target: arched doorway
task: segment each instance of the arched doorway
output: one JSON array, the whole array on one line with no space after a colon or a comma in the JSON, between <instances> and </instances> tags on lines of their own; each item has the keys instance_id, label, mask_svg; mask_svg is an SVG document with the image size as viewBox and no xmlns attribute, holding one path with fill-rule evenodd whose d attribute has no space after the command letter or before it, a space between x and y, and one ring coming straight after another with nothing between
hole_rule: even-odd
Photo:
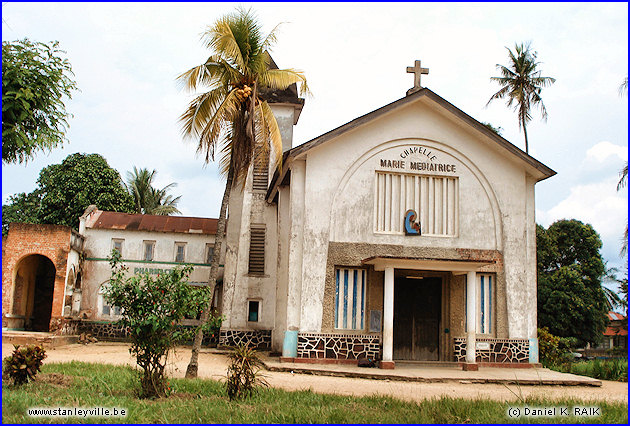
<instances>
[{"instance_id":1,"label":"arched doorway","mask_svg":"<svg viewBox=\"0 0 630 426\"><path fill-rule=\"evenodd\" d=\"M14 316L23 318L22 329L36 331L49 331L49 327L51 318L56 269L52 261L45 256L36 254L27 256L19 261L15 268L15 273L12 312Z\"/></svg>"}]
</instances>

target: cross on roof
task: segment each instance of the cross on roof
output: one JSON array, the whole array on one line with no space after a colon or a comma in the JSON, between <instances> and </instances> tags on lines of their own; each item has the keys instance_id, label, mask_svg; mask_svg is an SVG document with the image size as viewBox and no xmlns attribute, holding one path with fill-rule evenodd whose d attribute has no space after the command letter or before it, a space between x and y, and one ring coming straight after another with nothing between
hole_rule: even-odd
<instances>
[{"instance_id":1,"label":"cross on roof","mask_svg":"<svg viewBox=\"0 0 630 426\"><path fill-rule=\"evenodd\" d=\"M421 74L429 75L429 69L421 67L421 60L415 60L414 66L406 68L407 73L414 73L414 87L407 91L407 95L414 93L422 88L420 84L421 80Z\"/></svg>"}]
</instances>

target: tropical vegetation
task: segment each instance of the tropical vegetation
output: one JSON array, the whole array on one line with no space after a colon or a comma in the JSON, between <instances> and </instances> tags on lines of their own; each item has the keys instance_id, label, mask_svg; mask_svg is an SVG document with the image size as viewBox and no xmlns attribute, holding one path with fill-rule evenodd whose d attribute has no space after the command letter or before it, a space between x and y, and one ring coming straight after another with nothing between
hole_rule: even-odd
<instances>
[{"instance_id":1,"label":"tropical vegetation","mask_svg":"<svg viewBox=\"0 0 630 426\"><path fill-rule=\"evenodd\" d=\"M60 50L58 42L44 43L32 41L26 38L22 40L10 41L2 41L2 163L23 163L33 158L38 151L49 151L64 142L70 114L66 112L64 98L71 98L73 90L77 89L69 61L61 56L65 51Z\"/></svg>"},{"instance_id":2,"label":"tropical vegetation","mask_svg":"<svg viewBox=\"0 0 630 426\"><path fill-rule=\"evenodd\" d=\"M583 347L588 343L596 344L601 341L603 332L606 326L608 308L602 284L605 267L600 251L602 244L600 237L591 225L575 220L559 220L550 225L547 229L537 224L538 314L538 326L548 328L553 335L561 337L573 337L577 339L577 347Z\"/></svg>"},{"instance_id":3,"label":"tropical vegetation","mask_svg":"<svg viewBox=\"0 0 630 426\"><path fill-rule=\"evenodd\" d=\"M547 112L541 96L542 89L549 86L555 82L554 78L541 76L540 64L537 60L537 52L532 50L530 44L515 44L514 51L508 48L509 65L505 66L498 64L496 66L501 75L497 77L491 77L491 81L497 82L501 87L489 100L487 105L494 100L505 99L508 107L512 107L518 116L519 128L523 130L524 134L526 153L529 147L526 125L532 120L532 111L535 107L539 107L543 120L547 120Z\"/></svg>"},{"instance_id":4,"label":"tropical vegetation","mask_svg":"<svg viewBox=\"0 0 630 426\"><path fill-rule=\"evenodd\" d=\"M276 41L276 28L264 37L261 25L250 10L237 9L237 11L220 18L203 33L203 41L206 47L213 52L203 64L194 67L177 77L186 91L198 92L180 118L184 138L197 142L197 152L203 155L206 162L213 161L218 155L220 172L227 178L219 215L214 253L220 253L225 234L227 208L231 190L235 184L242 188L252 162L262 162L271 154L273 164L279 165L282 153L282 144L280 132L270 106L261 96L261 89L284 89L299 82L301 94L307 91L306 80L302 72L292 69L269 69L270 58L268 52ZM192 356L186 375L193 378L197 375L199 350L203 334L199 331L194 340ZM210 294L214 294L220 256L213 256L209 278ZM212 301L209 300L200 320L203 324L210 314Z\"/></svg>"},{"instance_id":5,"label":"tropical vegetation","mask_svg":"<svg viewBox=\"0 0 630 426\"><path fill-rule=\"evenodd\" d=\"M133 171L127 173L127 190L133 198L134 212L138 214L163 215L180 214L181 212L176 208L181 196L174 197L167 192L178 184L171 183L160 189L153 187L153 180L157 172L156 170L149 171L146 167L138 169L134 166Z\"/></svg>"},{"instance_id":6,"label":"tropical vegetation","mask_svg":"<svg viewBox=\"0 0 630 426\"><path fill-rule=\"evenodd\" d=\"M8 232L9 223L15 222L66 225L78 230L79 218L92 203L102 210L131 213L133 209L133 200L127 191L118 171L110 167L105 158L98 154L75 153L68 156L59 164L49 165L40 171L35 191L28 193L20 193L10 197L8 205L2 205L3 236Z\"/></svg>"},{"instance_id":7,"label":"tropical vegetation","mask_svg":"<svg viewBox=\"0 0 630 426\"><path fill-rule=\"evenodd\" d=\"M142 371L139 396L145 398L165 397L170 392L165 373L166 363L170 352L178 342L189 339L194 332L178 325L186 317L197 317L203 302L207 297L207 287L192 286L188 282L188 277L194 268L190 265L178 266L165 273L159 274L155 277L148 274L136 274L129 276L128 269L122 262L120 253L114 249L109 259L112 270L111 278L105 290L104 297L110 304L121 308L120 325L127 328L131 342L130 352L135 356L138 365Z\"/></svg>"}]
</instances>

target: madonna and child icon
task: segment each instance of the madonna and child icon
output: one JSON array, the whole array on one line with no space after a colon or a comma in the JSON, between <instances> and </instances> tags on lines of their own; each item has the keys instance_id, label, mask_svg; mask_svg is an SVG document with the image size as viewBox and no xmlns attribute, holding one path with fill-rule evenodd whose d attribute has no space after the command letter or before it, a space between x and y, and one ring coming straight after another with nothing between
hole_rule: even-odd
<instances>
[{"instance_id":1,"label":"madonna and child icon","mask_svg":"<svg viewBox=\"0 0 630 426\"><path fill-rule=\"evenodd\" d=\"M419 221L417 220L418 216L415 210L410 209L405 213L404 220L404 229L406 235L421 235L421 230Z\"/></svg>"}]
</instances>

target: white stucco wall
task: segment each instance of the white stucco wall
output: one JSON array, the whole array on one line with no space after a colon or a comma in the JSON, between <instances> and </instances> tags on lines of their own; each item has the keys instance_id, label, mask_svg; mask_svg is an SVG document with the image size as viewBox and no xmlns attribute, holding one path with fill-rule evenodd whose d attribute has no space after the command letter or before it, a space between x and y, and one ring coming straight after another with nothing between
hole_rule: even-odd
<instances>
[{"instance_id":1,"label":"white stucco wall","mask_svg":"<svg viewBox=\"0 0 630 426\"><path fill-rule=\"evenodd\" d=\"M301 280L300 329L304 331L320 331L328 241L425 246L500 250L504 255L510 338L535 337L535 231L533 219L533 189L535 180L527 176L527 166L483 134L442 109L430 100L421 98L308 151L306 155L305 207L303 235L291 238L301 238L303 264ZM383 235L374 232L374 188L375 170L398 170L380 168L380 158L395 158L405 146L425 146L434 151L438 162L455 164L459 181L459 231L456 237L418 237L411 240L403 235ZM292 211L300 208L292 199Z\"/></svg>"}]
</instances>

